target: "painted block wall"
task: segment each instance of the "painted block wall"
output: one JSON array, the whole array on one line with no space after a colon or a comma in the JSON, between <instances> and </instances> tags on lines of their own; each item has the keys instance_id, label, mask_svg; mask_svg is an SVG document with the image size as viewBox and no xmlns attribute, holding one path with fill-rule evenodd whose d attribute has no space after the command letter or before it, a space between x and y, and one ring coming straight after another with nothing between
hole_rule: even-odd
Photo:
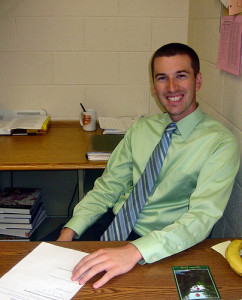
<instances>
[{"instance_id":1,"label":"painted block wall","mask_svg":"<svg viewBox=\"0 0 242 300\"><path fill-rule=\"evenodd\" d=\"M99 115L111 116L128 115L145 115L161 111L150 91L149 61L153 52L163 44L176 41L186 43L187 39L188 16L189 0L40 0L0 0L0 109L45 109L53 120L78 120L80 112L80 101L88 108L95 108Z\"/></svg>"}]
</instances>

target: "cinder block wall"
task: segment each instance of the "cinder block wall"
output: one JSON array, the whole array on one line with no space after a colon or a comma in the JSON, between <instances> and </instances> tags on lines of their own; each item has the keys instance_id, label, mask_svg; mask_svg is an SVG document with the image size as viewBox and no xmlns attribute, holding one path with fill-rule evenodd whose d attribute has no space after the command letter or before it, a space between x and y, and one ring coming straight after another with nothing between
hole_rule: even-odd
<instances>
[{"instance_id":1,"label":"cinder block wall","mask_svg":"<svg viewBox=\"0 0 242 300\"><path fill-rule=\"evenodd\" d=\"M201 60L201 70L203 78L203 86L199 93L199 102L203 110L219 121L232 131L237 137L242 147L242 136L241 132L242 124L241 98L242 92L242 78L220 70L216 68L219 39L221 8L220 1L214 0L191 0L189 8L188 44L192 46L198 53ZM231 197L223 217L216 225L211 237L242 237L242 169L241 167L236 179Z\"/></svg>"},{"instance_id":2,"label":"cinder block wall","mask_svg":"<svg viewBox=\"0 0 242 300\"><path fill-rule=\"evenodd\" d=\"M151 114L160 111L150 91L150 79L148 65L152 52L166 42L187 42L189 0L40 0L0 0L0 109L45 109L53 120L78 120L80 111L80 100L86 107L96 109L99 115L111 116Z\"/></svg>"}]
</instances>

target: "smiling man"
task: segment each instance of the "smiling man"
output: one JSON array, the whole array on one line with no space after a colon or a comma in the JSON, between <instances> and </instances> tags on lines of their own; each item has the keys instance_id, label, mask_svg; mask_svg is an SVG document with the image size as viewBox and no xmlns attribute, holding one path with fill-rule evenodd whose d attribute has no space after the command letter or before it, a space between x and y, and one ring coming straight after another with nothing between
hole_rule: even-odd
<instances>
[{"instance_id":1,"label":"smiling man","mask_svg":"<svg viewBox=\"0 0 242 300\"><path fill-rule=\"evenodd\" d=\"M152 71L154 92L157 96L161 104L169 114L172 120L176 122L193 112L197 108L196 97L196 92L200 89L202 82L201 73L199 73L199 61L195 53L191 51L191 56L184 54L178 54L171 56L159 56L159 49L152 58ZM193 66L192 68L192 62L194 60Z\"/></svg>"},{"instance_id":2,"label":"smiling man","mask_svg":"<svg viewBox=\"0 0 242 300\"><path fill-rule=\"evenodd\" d=\"M94 187L75 208L73 216L63 229L58 240L63 241L71 241L74 237L81 239L84 232L111 208L113 213L112 224L107 226L100 235L92 239L111 240L133 240L129 244L123 247L101 249L87 256L79 262L73 271L73 280L77 280L81 275L86 274L78 281L82 285L98 273L106 272L92 287L97 288L103 285L115 276L128 272L138 263L153 263L186 249L200 242L208 236L214 225L222 215L230 196L234 180L239 167L239 151L238 142L229 130L206 114L202 112L196 100L196 92L200 89L202 82L199 66L199 59L194 50L183 44L173 43L164 46L157 50L152 59L151 65L154 92L167 112L139 119L126 134L124 138L113 153L102 176L95 183ZM96 231L92 228L92 234Z\"/></svg>"}]
</instances>

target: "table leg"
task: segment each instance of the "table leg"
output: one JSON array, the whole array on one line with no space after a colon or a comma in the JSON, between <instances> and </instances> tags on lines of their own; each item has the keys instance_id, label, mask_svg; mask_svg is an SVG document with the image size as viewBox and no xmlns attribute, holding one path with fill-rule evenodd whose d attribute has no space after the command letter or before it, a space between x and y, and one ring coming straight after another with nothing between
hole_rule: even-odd
<instances>
[{"instance_id":1,"label":"table leg","mask_svg":"<svg viewBox=\"0 0 242 300\"><path fill-rule=\"evenodd\" d=\"M84 182L85 174L85 170L78 170L78 200L81 201L84 196Z\"/></svg>"}]
</instances>

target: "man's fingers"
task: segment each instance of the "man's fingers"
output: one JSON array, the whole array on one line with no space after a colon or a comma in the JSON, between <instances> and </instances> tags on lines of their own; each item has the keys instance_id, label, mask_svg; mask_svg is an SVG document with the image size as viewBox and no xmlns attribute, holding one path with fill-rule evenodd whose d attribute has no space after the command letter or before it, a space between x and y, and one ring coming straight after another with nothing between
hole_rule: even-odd
<instances>
[{"instance_id":1,"label":"man's fingers","mask_svg":"<svg viewBox=\"0 0 242 300\"><path fill-rule=\"evenodd\" d=\"M110 270L111 271L106 272L98 281L93 284L93 288L96 289L104 285L105 284L114 277L118 275L118 272L117 274Z\"/></svg>"},{"instance_id":2,"label":"man's fingers","mask_svg":"<svg viewBox=\"0 0 242 300\"><path fill-rule=\"evenodd\" d=\"M89 269L83 276L79 281L79 284L85 284L85 283L96 275L105 271L109 269L111 266L110 262L109 262L105 261L107 262L102 262L98 264L97 264ZM108 274L107 278L111 279L115 275L111 276L111 273L113 272L109 271L104 276ZM108 280L108 279L104 282L106 283Z\"/></svg>"},{"instance_id":3,"label":"man's fingers","mask_svg":"<svg viewBox=\"0 0 242 300\"><path fill-rule=\"evenodd\" d=\"M76 273L77 270L83 265L90 260L96 257L99 254L96 254L100 251L95 251L97 252L94 252L85 256L85 257L81 259L79 263L75 266L72 272L72 274Z\"/></svg>"},{"instance_id":4,"label":"man's fingers","mask_svg":"<svg viewBox=\"0 0 242 300\"><path fill-rule=\"evenodd\" d=\"M105 254L101 255L98 253L99 251L96 252L91 254L83 258L76 266L73 270L72 275L72 280L74 281L76 280L85 273L89 270L93 268L94 266L98 266L101 262L105 260L106 262ZM102 269L100 272L103 271Z\"/></svg>"}]
</instances>

